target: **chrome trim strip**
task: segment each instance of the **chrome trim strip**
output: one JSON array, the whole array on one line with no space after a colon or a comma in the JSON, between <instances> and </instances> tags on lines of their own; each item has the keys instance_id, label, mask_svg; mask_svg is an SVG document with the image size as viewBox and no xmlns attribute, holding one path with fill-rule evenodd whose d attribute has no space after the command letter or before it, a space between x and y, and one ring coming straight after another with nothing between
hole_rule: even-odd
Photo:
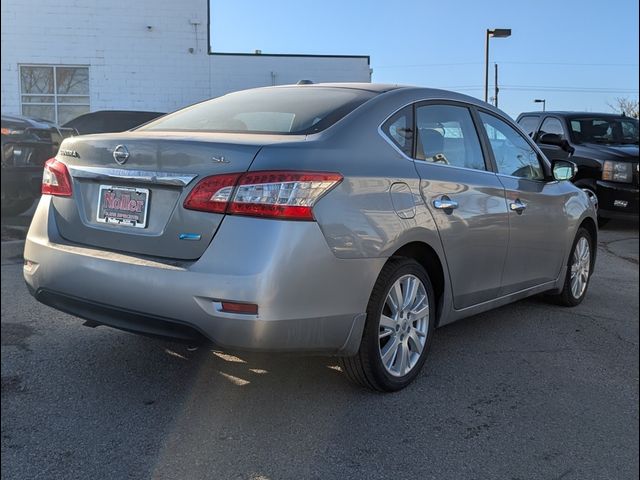
<instances>
[{"instance_id":1,"label":"chrome trim strip","mask_svg":"<svg viewBox=\"0 0 640 480\"><path fill-rule=\"evenodd\" d=\"M199 175L191 174L151 171L120 169L100 167L80 166L67 166L72 177L106 181L130 180L142 183L162 184L163 185L186 186Z\"/></svg>"}]
</instances>

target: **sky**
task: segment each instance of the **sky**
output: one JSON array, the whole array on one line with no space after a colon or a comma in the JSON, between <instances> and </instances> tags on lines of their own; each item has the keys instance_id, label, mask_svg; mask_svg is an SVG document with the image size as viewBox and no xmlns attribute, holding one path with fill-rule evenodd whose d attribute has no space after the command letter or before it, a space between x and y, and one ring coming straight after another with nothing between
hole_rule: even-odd
<instances>
[{"instance_id":1,"label":"sky","mask_svg":"<svg viewBox=\"0 0 640 480\"><path fill-rule=\"evenodd\" d=\"M493 62L499 65L499 107L515 118L520 112L542 109L533 99L545 99L547 110L610 111L617 97L638 98L639 71L638 64L639 10L637 0L535 0L488 1L453 0L331 0L313 1L291 0L211 0L211 47L214 52L236 52L251 53L258 49L265 53L370 55L373 82L409 84L453 90L479 98L483 98L485 33L487 28L512 28L512 37L492 39L490 43L490 97L493 89Z\"/></svg>"}]
</instances>

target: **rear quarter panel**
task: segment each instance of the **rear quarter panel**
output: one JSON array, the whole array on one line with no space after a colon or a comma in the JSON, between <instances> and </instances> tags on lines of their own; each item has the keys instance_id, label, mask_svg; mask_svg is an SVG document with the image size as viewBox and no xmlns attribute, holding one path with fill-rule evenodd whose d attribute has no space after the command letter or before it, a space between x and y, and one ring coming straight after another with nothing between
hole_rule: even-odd
<instances>
[{"instance_id":1,"label":"rear quarter panel","mask_svg":"<svg viewBox=\"0 0 640 480\"><path fill-rule=\"evenodd\" d=\"M265 146L258 154L250 170L267 170L274 169L337 172L343 175L343 181L318 201L314 208L314 215L333 254L340 259L388 258L404 245L413 242L422 242L430 246L437 254L443 267L447 270L441 242L432 216L421 198L419 177L413 162L400 154L380 135L378 128L388 116L406 104L415 100L415 95L400 91L382 95L372 100L343 119L325 132L307 137L307 141L293 144ZM445 270L445 292L448 291L448 274ZM445 293L444 303L448 302L449 294Z\"/></svg>"},{"instance_id":2,"label":"rear quarter panel","mask_svg":"<svg viewBox=\"0 0 640 480\"><path fill-rule=\"evenodd\" d=\"M307 141L292 144L266 146L259 153L251 166L251 170L285 169L342 173L344 180L321 199L314 208L314 214L334 254L341 258L359 258L389 256L407 242L419 240L427 242L440 253L441 248L433 218L421 199L419 178L413 162L405 158L390 145L378 132L378 127L390 114L411 100L411 96L387 93L372 100L343 119L328 130L320 134L309 136ZM403 185L400 189L395 189L392 201L392 185ZM400 202L403 211L396 212Z\"/></svg>"}]
</instances>

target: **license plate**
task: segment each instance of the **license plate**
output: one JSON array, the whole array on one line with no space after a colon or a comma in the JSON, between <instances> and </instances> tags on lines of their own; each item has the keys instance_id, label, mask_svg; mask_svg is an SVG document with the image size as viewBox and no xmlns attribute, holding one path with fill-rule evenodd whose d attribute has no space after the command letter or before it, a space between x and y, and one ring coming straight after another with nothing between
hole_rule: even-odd
<instances>
[{"instance_id":1,"label":"license plate","mask_svg":"<svg viewBox=\"0 0 640 480\"><path fill-rule=\"evenodd\" d=\"M149 197L149 190L138 188L118 186L101 185L99 191L97 217L97 221L103 223L128 226L138 228L145 228L147 223L147 217Z\"/></svg>"}]
</instances>

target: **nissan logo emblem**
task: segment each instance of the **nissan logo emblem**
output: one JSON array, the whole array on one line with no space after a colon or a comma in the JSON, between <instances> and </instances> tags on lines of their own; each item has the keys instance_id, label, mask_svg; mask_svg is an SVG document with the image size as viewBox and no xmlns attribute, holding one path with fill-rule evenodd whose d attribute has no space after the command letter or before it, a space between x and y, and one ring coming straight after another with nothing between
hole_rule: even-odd
<instances>
[{"instance_id":1,"label":"nissan logo emblem","mask_svg":"<svg viewBox=\"0 0 640 480\"><path fill-rule=\"evenodd\" d=\"M114 148L113 153L113 157L117 164L122 165L127 161L130 155L128 149L123 145L118 145Z\"/></svg>"}]
</instances>

